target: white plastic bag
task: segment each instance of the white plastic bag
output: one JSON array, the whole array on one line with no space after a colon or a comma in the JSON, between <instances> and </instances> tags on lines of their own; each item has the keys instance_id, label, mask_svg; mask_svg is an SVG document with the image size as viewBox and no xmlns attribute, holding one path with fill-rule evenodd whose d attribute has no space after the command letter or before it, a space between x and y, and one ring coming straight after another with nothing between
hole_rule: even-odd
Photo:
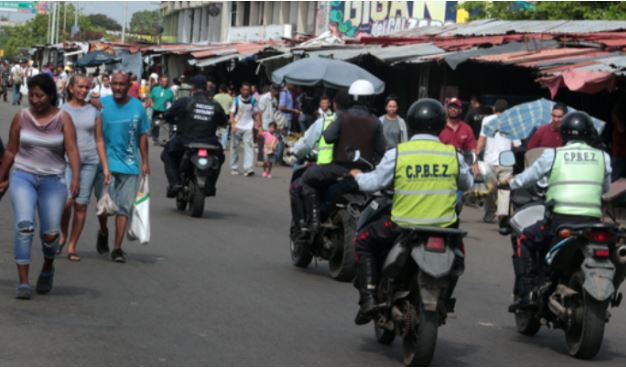
<instances>
[{"instance_id":1,"label":"white plastic bag","mask_svg":"<svg viewBox=\"0 0 626 370\"><path fill-rule=\"evenodd\" d=\"M98 216L105 214L109 216L115 215L118 211L118 207L113 201L108 192L108 185L105 185L101 197L97 203L97 212L96 212Z\"/></svg>"},{"instance_id":2,"label":"white plastic bag","mask_svg":"<svg viewBox=\"0 0 626 370\"><path fill-rule=\"evenodd\" d=\"M127 235L130 240L136 240L143 244L149 243L150 239L150 222L149 218L150 208L150 195L148 181L148 176L142 176L140 182L135 202L133 207L130 225Z\"/></svg>"}]
</instances>

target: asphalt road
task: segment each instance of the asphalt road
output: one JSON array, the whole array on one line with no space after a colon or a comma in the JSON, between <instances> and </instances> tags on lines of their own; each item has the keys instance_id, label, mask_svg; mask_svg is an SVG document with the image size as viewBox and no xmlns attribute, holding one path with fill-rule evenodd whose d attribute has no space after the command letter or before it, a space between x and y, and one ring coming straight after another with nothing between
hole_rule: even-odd
<instances>
[{"instance_id":1,"label":"asphalt road","mask_svg":"<svg viewBox=\"0 0 626 370\"><path fill-rule=\"evenodd\" d=\"M127 242L128 263L116 264L95 252L96 229L95 206L91 205L86 227L78 248L83 260L77 263L58 259L54 290L47 296L35 295L32 301L15 300L16 274L13 259L13 213L7 196L0 203L0 321L0 366L80 366L189 365L206 366L229 365L340 366L401 366L401 348L399 341L390 347L377 344L371 326L357 327L352 323L357 307L357 293L349 283L335 282L328 277L326 263L301 270L291 265L288 248L288 168L277 168L274 179L234 177L225 170L220 180L217 197L209 199L203 219L194 219L175 210L173 200L165 199L165 180L157 148L151 148L152 242L148 245ZM623 365L626 361L626 317L624 307L612 310L613 316L606 329L603 348L593 362L580 361L567 356L563 332L543 328L532 340L516 333L512 314L507 313L513 277L507 240L496 233L495 226L482 224L478 211L465 209L462 226L468 232L466 270L457 288L457 315L441 328L433 366L522 366L527 365L570 366ZM14 108L0 102L0 132L5 142ZM30 281L34 284L41 261L40 242L36 240L33 247L34 263Z\"/></svg>"}]
</instances>

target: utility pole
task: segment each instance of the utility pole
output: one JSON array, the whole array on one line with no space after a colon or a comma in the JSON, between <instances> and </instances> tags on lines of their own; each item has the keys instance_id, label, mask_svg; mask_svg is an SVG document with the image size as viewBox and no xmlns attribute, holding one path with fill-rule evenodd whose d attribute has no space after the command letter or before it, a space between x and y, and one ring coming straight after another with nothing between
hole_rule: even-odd
<instances>
[{"instance_id":1,"label":"utility pole","mask_svg":"<svg viewBox=\"0 0 626 370\"><path fill-rule=\"evenodd\" d=\"M62 34L65 41L65 37L67 28L66 29L67 21L67 1L64 1L63 14L63 30Z\"/></svg>"},{"instance_id":2,"label":"utility pole","mask_svg":"<svg viewBox=\"0 0 626 370\"><path fill-rule=\"evenodd\" d=\"M55 2L51 4L53 5L52 13L52 22L50 34L50 44L54 44L54 27L56 20L56 11L57 3Z\"/></svg>"},{"instance_id":3,"label":"utility pole","mask_svg":"<svg viewBox=\"0 0 626 370\"><path fill-rule=\"evenodd\" d=\"M80 2L76 2L75 11L75 16L74 25L76 28L78 20L79 6Z\"/></svg>"},{"instance_id":4,"label":"utility pole","mask_svg":"<svg viewBox=\"0 0 626 370\"><path fill-rule=\"evenodd\" d=\"M55 43L58 43L59 41L59 32L61 21L60 23L61 9L60 3L57 3L57 21L55 27Z\"/></svg>"},{"instance_id":5,"label":"utility pole","mask_svg":"<svg viewBox=\"0 0 626 370\"><path fill-rule=\"evenodd\" d=\"M51 18L52 17L51 8L52 7L48 8L48 16L47 33L47 42L50 43ZM51 4L50 5L51 7Z\"/></svg>"},{"instance_id":6,"label":"utility pole","mask_svg":"<svg viewBox=\"0 0 626 370\"><path fill-rule=\"evenodd\" d=\"M127 25L128 1L125 1L124 20L122 34L122 38L121 42L124 43L125 43L126 30Z\"/></svg>"}]
</instances>

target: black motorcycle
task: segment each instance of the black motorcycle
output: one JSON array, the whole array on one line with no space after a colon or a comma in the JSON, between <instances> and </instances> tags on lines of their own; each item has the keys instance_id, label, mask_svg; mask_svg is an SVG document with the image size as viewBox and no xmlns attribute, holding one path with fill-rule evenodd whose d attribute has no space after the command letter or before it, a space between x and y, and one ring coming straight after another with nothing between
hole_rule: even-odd
<instances>
[{"instance_id":1,"label":"black motorcycle","mask_svg":"<svg viewBox=\"0 0 626 370\"><path fill-rule=\"evenodd\" d=\"M402 337L403 361L406 366L426 366L431 363L436 345L439 326L445 324L448 313L453 312L456 300L451 297L453 287L464 271L464 257L462 239L467 234L459 229L428 227L405 228L386 258L382 268L382 274L377 290L378 316L373 324L377 341L386 345L391 345L397 336ZM382 213L389 213L392 204L390 191L378 192L367 204L359 221L357 232Z\"/></svg>"},{"instance_id":2,"label":"black motorcycle","mask_svg":"<svg viewBox=\"0 0 626 370\"><path fill-rule=\"evenodd\" d=\"M552 328L564 330L569 354L580 359L592 359L601 348L604 332L604 327L610 317L608 310L609 306L616 307L621 303L622 295L618 290L626 273L626 234L617 224L605 223L562 225L553 236L552 246L545 255L537 255L534 259L541 261L537 283L532 292L532 299L538 304L532 309L517 309L513 311L518 332L527 336L533 336L539 331L542 324ZM508 228L504 228L503 233L510 234L513 250L517 249L518 238L524 229L548 217L552 206L545 203L544 187L538 186L531 190L522 189L511 191L511 208L514 212L508 222ZM501 155L501 165L510 166L515 161L510 151ZM515 269L517 253L513 253L513 264ZM514 288L515 299L518 299L517 288Z\"/></svg>"},{"instance_id":3,"label":"black motorcycle","mask_svg":"<svg viewBox=\"0 0 626 370\"><path fill-rule=\"evenodd\" d=\"M216 194L212 179L216 176L220 166L219 158L217 155L221 149L219 146L203 143L190 143L185 146L186 150L181 161L179 169L179 176L183 185L176 195L176 201L177 209L181 211L185 211L188 205L192 217L201 217L204 212L205 198Z\"/></svg>"},{"instance_id":4,"label":"black motorcycle","mask_svg":"<svg viewBox=\"0 0 626 370\"><path fill-rule=\"evenodd\" d=\"M356 271L356 260L352 240L356 232L357 221L362 210L368 202L369 197L358 190L358 186L352 178L345 177L330 187L323 195L320 210L322 222L317 233L302 230L292 219L290 229L290 253L293 264L298 267L305 268L309 266L313 258L320 258L328 261L330 277L339 281L352 281ZM292 183L304 173L311 163L315 162L314 153L299 167L294 170L292 177ZM360 158L360 153L357 151L349 155L356 161L367 162ZM371 168L374 167L368 163Z\"/></svg>"}]
</instances>

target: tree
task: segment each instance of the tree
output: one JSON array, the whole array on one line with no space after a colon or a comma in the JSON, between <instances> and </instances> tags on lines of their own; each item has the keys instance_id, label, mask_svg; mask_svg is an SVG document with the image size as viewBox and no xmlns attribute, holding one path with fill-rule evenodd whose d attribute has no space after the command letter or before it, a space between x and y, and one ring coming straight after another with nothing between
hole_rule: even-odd
<instances>
[{"instance_id":1,"label":"tree","mask_svg":"<svg viewBox=\"0 0 626 370\"><path fill-rule=\"evenodd\" d=\"M108 16L104 14L99 13L97 14L91 14L87 16L87 17L93 26L102 28L106 30L117 31L122 30L122 26L115 20Z\"/></svg>"},{"instance_id":2,"label":"tree","mask_svg":"<svg viewBox=\"0 0 626 370\"><path fill-rule=\"evenodd\" d=\"M469 1L461 3L459 7L465 10L470 14L470 20L490 18L495 18L507 20L620 20L626 18L626 2L614 1L609 1L589 2L583 1L579 2L571 1L540 1L534 2L516 1L512 2L500 1L486 2L488 1Z\"/></svg>"},{"instance_id":3,"label":"tree","mask_svg":"<svg viewBox=\"0 0 626 370\"><path fill-rule=\"evenodd\" d=\"M131 32L135 33L144 34L148 34L152 35L158 32L158 28L162 25L162 16L158 10L150 11L146 10L146 11L135 12L132 16L131 20L130 25Z\"/></svg>"}]
</instances>

